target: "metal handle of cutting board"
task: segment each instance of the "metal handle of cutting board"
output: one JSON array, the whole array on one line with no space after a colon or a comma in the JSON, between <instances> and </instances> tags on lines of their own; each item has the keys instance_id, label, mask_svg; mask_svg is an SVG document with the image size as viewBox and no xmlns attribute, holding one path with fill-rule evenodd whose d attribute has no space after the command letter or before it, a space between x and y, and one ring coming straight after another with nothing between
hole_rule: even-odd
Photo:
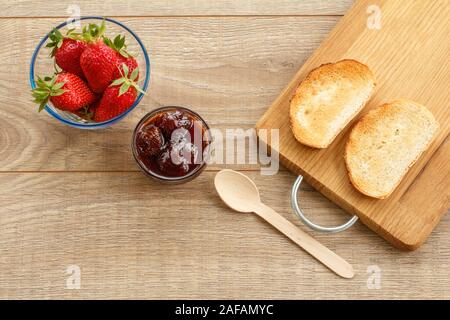
<instances>
[{"instance_id":1,"label":"metal handle of cutting board","mask_svg":"<svg viewBox=\"0 0 450 320\"><path fill-rule=\"evenodd\" d=\"M310 221L305 215L300 208L298 204L298 191L303 180L303 176L299 175L292 187L291 192L291 204L292 208L296 214L300 219L305 224L310 228L317 231L324 232L332 233L336 233L344 231L354 225L358 218L355 214L349 221L339 226L333 227L324 227Z\"/></svg>"}]
</instances>

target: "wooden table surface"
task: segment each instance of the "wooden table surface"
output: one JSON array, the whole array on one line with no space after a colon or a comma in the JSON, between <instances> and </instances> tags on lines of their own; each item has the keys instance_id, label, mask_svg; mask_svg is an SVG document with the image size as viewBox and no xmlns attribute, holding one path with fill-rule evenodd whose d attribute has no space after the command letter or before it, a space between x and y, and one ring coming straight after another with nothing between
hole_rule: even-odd
<instances>
[{"instance_id":1,"label":"wooden table surface","mask_svg":"<svg viewBox=\"0 0 450 320\"><path fill-rule=\"evenodd\" d=\"M28 71L31 55L40 38L54 26L66 19L69 2L57 1L2 0L0 66L0 298L273 298L277 299L362 298L450 298L450 215L445 216L427 242L416 252L400 252L360 224L343 233L330 235L313 233L315 237L353 264L357 275L353 280L345 280L337 277L256 216L234 213L223 205L212 187L215 172L224 167L238 169L252 177L260 188L263 200L301 228L307 230L294 216L290 207L289 189L295 177L282 167L276 176L262 176L255 165L212 165L197 179L185 185L165 186L154 183L138 171L130 152L129 144L133 127L146 112L162 105L183 105L201 113L213 128L251 128L291 78L351 5L352 0L302 1L279 0L175 1L113 1L101 3L77 0L82 15L104 15L117 18L140 36L149 51L152 64L150 93L125 120L107 130L81 131L59 124L46 113L38 114L29 94ZM347 215L306 184L301 191L302 206L318 223L335 224L345 221ZM73 264L80 268L80 289L67 289L68 270Z\"/></svg>"}]
</instances>

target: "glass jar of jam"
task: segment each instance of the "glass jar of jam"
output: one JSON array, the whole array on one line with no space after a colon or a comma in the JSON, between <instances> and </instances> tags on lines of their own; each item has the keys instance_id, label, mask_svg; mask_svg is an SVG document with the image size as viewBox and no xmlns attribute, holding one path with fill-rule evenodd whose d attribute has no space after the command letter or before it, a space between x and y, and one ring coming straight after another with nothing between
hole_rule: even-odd
<instances>
[{"instance_id":1,"label":"glass jar of jam","mask_svg":"<svg viewBox=\"0 0 450 320\"><path fill-rule=\"evenodd\" d=\"M139 167L147 174L151 177L161 182L178 183L186 182L191 180L200 174L206 166L209 154L209 147L211 142L211 138L208 125L198 114L184 107L172 106L156 109L145 115L135 128L132 141L132 148L134 157Z\"/></svg>"}]
</instances>

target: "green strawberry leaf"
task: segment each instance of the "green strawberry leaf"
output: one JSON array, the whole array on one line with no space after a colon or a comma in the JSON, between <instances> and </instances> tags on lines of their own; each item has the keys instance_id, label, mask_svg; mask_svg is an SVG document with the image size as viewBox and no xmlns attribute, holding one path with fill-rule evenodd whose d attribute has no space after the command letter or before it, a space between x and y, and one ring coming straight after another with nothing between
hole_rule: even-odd
<instances>
[{"instance_id":1,"label":"green strawberry leaf","mask_svg":"<svg viewBox=\"0 0 450 320\"><path fill-rule=\"evenodd\" d=\"M82 40L82 36L81 33L77 32L75 32L76 29L74 28L72 28L68 30L66 34L66 38L69 38L75 40Z\"/></svg>"},{"instance_id":2,"label":"green strawberry leaf","mask_svg":"<svg viewBox=\"0 0 450 320\"><path fill-rule=\"evenodd\" d=\"M135 81L139 74L139 72L138 68L135 68L131 74L130 79L133 81Z\"/></svg>"},{"instance_id":3,"label":"green strawberry leaf","mask_svg":"<svg viewBox=\"0 0 450 320\"><path fill-rule=\"evenodd\" d=\"M119 35L118 35L112 40L104 36L103 35L103 40L105 44L126 58L132 57L132 55L126 51L127 45L126 47L125 40L125 36Z\"/></svg>"},{"instance_id":4,"label":"green strawberry leaf","mask_svg":"<svg viewBox=\"0 0 450 320\"><path fill-rule=\"evenodd\" d=\"M63 35L61 33L58 29L54 29L55 31L54 32L57 38L59 39L63 38Z\"/></svg>"},{"instance_id":5,"label":"green strawberry leaf","mask_svg":"<svg viewBox=\"0 0 450 320\"><path fill-rule=\"evenodd\" d=\"M127 79L123 77L118 79L117 79L112 82L110 86L115 86L119 85L123 83L127 80Z\"/></svg>"},{"instance_id":6,"label":"green strawberry leaf","mask_svg":"<svg viewBox=\"0 0 450 320\"><path fill-rule=\"evenodd\" d=\"M46 46L46 47L51 48L53 48L51 52L50 51L50 56L53 57L56 53L57 48L60 48L63 42L64 38L60 31L58 29L54 28L49 34L49 37L50 41Z\"/></svg>"},{"instance_id":7,"label":"green strawberry leaf","mask_svg":"<svg viewBox=\"0 0 450 320\"><path fill-rule=\"evenodd\" d=\"M38 96L38 95L47 94L49 90L45 88L37 88L33 90L32 89L32 94Z\"/></svg>"},{"instance_id":8,"label":"green strawberry leaf","mask_svg":"<svg viewBox=\"0 0 450 320\"><path fill-rule=\"evenodd\" d=\"M43 79L38 76L35 82L37 87L32 90L32 97L34 98L34 102L39 104L39 111L43 110L48 102L49 98L55 96L60 96L67 91L61 88L64 86L65 82L60 82L56 83L57 79L57 74L52 77L47 76Z\"/></svg>"},{"instance_id":9,"label":"green strawberry leaf","mask_svg":"<svg viewBox=\"0 0 450 320\"><path fill-rule=\"evenodd\" d=\"M55 85L57 77L54 76L51 80L49 84L50 87L53 87Z\"/></svg>"},{"instance_id":10,"label":"green strawberry leaf","mask_svg":"<svg viewBox=\"0 0 450 320\"><path fill-rule=\"evenodd\" d=\"M126 82L124 83L123 83L119 90L119 95L117 96L120 96L125 93L127 92L131 85L131 83L130 82Z\"/></svg>"},{"instance_id":11,"label":"green strawberry leaf","mask_svg":"<svg viewBox=\"0 0 450 320\"><path fill-rule=\"evenodd\" d=\"M147 94L145 93L147 92L143 91L137 84L133 86L137 91L145 95Z\"/></svg>"},{"instance_id":12,"label":"green strawberry leaf","mask_svg":"<svg viewBox=\"0 0 450 320\"><path fill-rule=\"evenodd\" d=\"M121 35L118 35L114 38L113 43L115 47L115 48L120 49L123 47L125 38L124 35L122 38ZM122 40L123 38L123 42Z\"/></svg>"},{"instance_id":13,"label":"green strawberry leaf","mask_svg":"<svg viewBox=\"0 0 450 320\"><path fill-rule=\"evenodd\" d=\"M58 90L62 88L66 83L67 82L59 82L55 84L54 83L53 88L54 90Z\"/></svg>"},{"instance_id":14,"label":"green strawberry leaf","mask_svg":"<svg viewBox=\"0 0 450 320\"><path fill-rule=\"evenodd\" d=\"M45 107L47 103L47 101L42 101L39 106L38 112L41 112Z\"/></svg>"},{"instance_id":15,"label":"green strawberry leaf","mask_svg":"<svg viewBox=\"0 0 450 320\"><path fill-rule=\"evenodd\" d=\"M132 87L142 94L146 94L146 92L141 89L138 84L134 81L137 77L139 72L138 68L134 69L131 75L131 77L128 77L129 69L124 63L122 66L124 70L125 75L122 77L113 81L110 86L114 86L121 85L118 96L122 95L128 91L130 87Z\"/></svg>"},{"instance_id":16,"label":"green strawberry leaf","mask_svg":"<svg viewBox=\"0 0 450 320\"><path fill-rule=\"evenodd\" d=\"M122 65L122 69L124 73L124 76L128 78L129 70L128 66L124 63Z\"/></svg>"},{"instance_id":17,"label":"green strawberry leaf","mask_svg":"<svg viewBox=\"0 0 450 320\"><path fill-rule=\"evenodd\" d=\"M99 36L103 35L106 30L106 27L105 20L102 20L102 22L99 29Z\"/></svg>"},{"instance_id":18,"label":"green strawberry leaf","mask_svg":"<svg viewBox=\"0 0 450 320\"><path fill-rule=\"evenodd\" d=\"M50 96L59 96L65 93L66 91L67 90L60 89L59 90L55 90L50 93Z\"/></svg>"},{"instance_id":19,"label":"green strawberry leaf","mask_svg":"<svg viewBox=\"0 0 450 320\"><path fill-rule=\"evenodd\" d=\"M108 46L112 48L113 48L113 44L110 39L104 36L103 37L103 42Z\"/></svg>"},{"instance_id":20,"label":"green strawberry leaf","mask_svg":"<svg viewBox=\"0 0 450 320\"><path fill-rule=\"evenodd\" d=\"M88 26L84 26L82 30L81 38L87 42L93 42L97 41L100 37L102 37L106 29L106 27L105 20L103 20L100 26L94 23L90 23Z\"/></svg>"}]
</instances>

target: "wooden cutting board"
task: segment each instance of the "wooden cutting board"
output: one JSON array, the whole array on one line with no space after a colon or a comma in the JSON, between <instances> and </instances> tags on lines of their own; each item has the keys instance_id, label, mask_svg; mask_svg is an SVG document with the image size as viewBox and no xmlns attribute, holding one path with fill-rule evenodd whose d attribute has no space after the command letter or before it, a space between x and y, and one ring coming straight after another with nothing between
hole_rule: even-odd
<instances>
[{"instance_id":1,"label":"wooden cutting board","mask_svg":"<svg viewBox=\"0 0 450 320\"><path fill-rule=\"evenodd\" d=\"M379 1L373 0L363 0L355 3L351 9L312 56L301 68L290 83L256 125L257 129L279 129L279 151L281 163L295 173L302 174L309 183L350 214L357 214L363 223L398 248L412 250L418 248L427 238L449 206L450 192L450 142L448 138L450 129L450 2L446 0L437 1L423 0L410 1L398 0ZM378 200L362 195L352 187L348 178L343 157L344 149L350 129L357 119L374 107L397 98L411 99L427 106L440 123L440 131L435 141L410 170L401 183L388 199ZM289 100L301 80L314 68L324 63L337 61L346 58L356 59L368 65L373 71L377 79L377 87L374 96L358 116L335 140L327 149L319 150L304 146L295 140L289 128Z\"/></svg>"}]
</instances>

